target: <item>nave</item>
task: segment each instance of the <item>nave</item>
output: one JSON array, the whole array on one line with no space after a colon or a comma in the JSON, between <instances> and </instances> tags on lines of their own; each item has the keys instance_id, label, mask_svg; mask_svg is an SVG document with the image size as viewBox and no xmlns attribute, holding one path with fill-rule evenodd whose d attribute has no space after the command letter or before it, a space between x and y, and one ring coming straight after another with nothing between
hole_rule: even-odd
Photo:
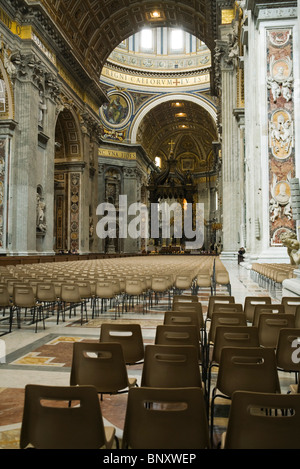
<instances>
[{"instance_id":1,"label":"nave","mask_svg":"<svg viewBox=\"0 0 300 469\"><path fill-rule=\"evenodd\" d=\"M24 400L24 389L27 384L36 384L66 386L70 385L70 376L73 344L82 341L95 342L99 341L101 325L110 323L125 324L137 323L141 325L144 345L154 344L157 326L163 324L164 312L169 310L171 299L164 293L155 300L125 305L119 304L117 310L114 304L102 309L99 304L99 314L93 314L88 304L87 322L77 311L76 315L65 313L65 320L56 321L58 316L49 314L45 321L45 330L41 321L34 325L24 318L19 329L14 318L11 332L2 336L5 346L5 362L1 364L0 383L1 449L19 449L20 433ZM229 275L231 291L236 303L243 304L246 296L271 296L272 304L279 305L283 295L280 289L265 290L252 280L249 270L232 261L223 262ZM128 395L126 393L115 395L104 395L101 401L101 409L104 422L115 427L117 437L122 441L126 408ZM221 437L227 426L229 406L227 401L220 399L215 408L212 441L212 448L220 447ZM286 393L295 381L294 374L279 372L281 392ZM206 317L211 290L199 288L197 295L202 307L204 317ZM128 376L135 379L140 387L142 372L142 364L128 366ZM200 257L186 258L190 272L197 267ZM227 288L220 286L216 293L228 296ZM191 290L173 290L172 295L176 293L191 295ZM216 374L213 370L210 390L212 390L216 381ZM182 275L187 272L179 262L176 267ZM171 256L170 258L163 257L163 263L167 265L167 260L176 258ZM150 263L147 268L149 274L151 270ZM214 259L206 257L206 261ZM135 262L134 259L126 262Z\"/></svg>"}]
</instances>

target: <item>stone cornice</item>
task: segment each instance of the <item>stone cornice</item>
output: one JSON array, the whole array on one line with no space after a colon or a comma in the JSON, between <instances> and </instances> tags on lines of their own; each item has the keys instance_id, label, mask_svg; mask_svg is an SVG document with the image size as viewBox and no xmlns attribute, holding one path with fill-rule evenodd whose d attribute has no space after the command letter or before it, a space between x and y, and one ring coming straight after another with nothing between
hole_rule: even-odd
<instances>
[{"instance_id":1,"label":"stone cornice","mask_svg":"<svg viewBox=\"0 0 300 469\"><path fill-rule=\"evenodd\" d=\"M261 10L272 9L272 10L277 9L282 9L286 10L292 8L297 8L297 0L265 0L259 1L261 0L246 0L245 3L245 7L246 9L251 11L254 15L254 16L258 17Z\"/></svg>"}]
</instances>

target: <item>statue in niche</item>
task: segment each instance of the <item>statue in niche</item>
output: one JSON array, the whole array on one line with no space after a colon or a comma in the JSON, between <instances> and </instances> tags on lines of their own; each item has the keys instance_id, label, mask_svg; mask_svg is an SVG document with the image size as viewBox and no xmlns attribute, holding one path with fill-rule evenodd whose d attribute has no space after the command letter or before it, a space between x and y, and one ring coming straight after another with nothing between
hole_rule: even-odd
<instances>
[{"instance_id":1,"label":"statue in niche","mask_svg":"<svg viewBox=\"0 0 300 469\"><path fill-rule=\"evenodd\" d=\"M44 120L44 114L47 109L47 107L44 100L44 94L42 90L40 90L39 95L39 106L38 123L39 127L43 128Z\"/></svg>"},{"instance_id":2,"label":"statue in niche","mask_svg":"<svg viewBox=\"0 0 300 469\"><path fill-rule=\"evenodd\" d=\"M45 214L46 206L41 197L39 193L37 193L37 197L36 216L36 225L37 231L41 233L45 233L46 231L46 221Z\"/></svg>"},{"instance_id":3,"label":"statue in niche","mask_svg":"<svg viewBox=\"0 0 300 469\"><path fill-rule=\"evenodd\" d=\"M300 244L295 233L283 233L280 238L282 243L286 248L287 246L287 251L290 258L291 265L299 265L300 263Z\"/></svg>"},{"instance_id":4,"label":"statue in niche","mask_svg":"<svg viewBox=\"0 0 300 469\"><path fill-rule=\"evenodd\" d=\"M90 241L93 237L94 233L94 225L93 218L91 215L89 218L89 235Z\"/></svg>"}]
</instances>

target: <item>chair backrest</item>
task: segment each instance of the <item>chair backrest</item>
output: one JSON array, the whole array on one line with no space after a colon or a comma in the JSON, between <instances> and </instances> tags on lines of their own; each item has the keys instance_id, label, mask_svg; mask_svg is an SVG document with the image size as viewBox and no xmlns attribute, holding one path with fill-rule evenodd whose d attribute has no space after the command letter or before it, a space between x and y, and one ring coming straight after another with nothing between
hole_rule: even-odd
<instances>
[{"instance_id":1,"label":"chair backrest","mask_svg":"<svg viewBox=\"0 0 300 469\"><path fill-rule=\"evenodd\" d=\"M92 295L91 286L89 282L90 281L76 281L76 285L77 284L79 289L79 293L81 297L86 299L91 298Z\"/></svg>"},{"instance_id":2,"label":"chair backrest","mask_svg":"<svg viewBox=\"0 0 300 469\"><path fill-rule=\"evenodd\" d=\"M216 304L222 304L235 303L235 298L232 296L218 295L214 295L209 297L208 309L207 313L207 317L210 318L213 312L214 306Z\"/></svg>"},{"instance_id":3,"label":"chair backrest","mask_svg":"<svg viewBox=\"0 0 300 469\"><path fill-rule=\"evenodd\" d=\"M260 314L266 313L279 314L285 313L285 310L283 305L279 304L275 305L276 304L267 304L265 305L256 305L254 309L253 324L253 325L257 327L258 326L259 318Z\"/></svg>"},{"instance_id":4,"label":"chair backrest","mask_svg":"<svg viewBox=\"0 0 300 469\"><path fill-rule=\"evenodd\" d=\"M94 385L99 393L115 393L128 387L128 376L122 347L120 343L109 343L99 342L95 343L83 342L75 342L73 345L73 353L70 378L70 385Z\"/></svg>"},{"instance_id":5,"label":"chair backrest","mask_svg":"<svg viewBox=\"0 0 300 469\"><path fill-rule=\"evenodd\" d=\"M126 364L133 364L138 362L144 359L144 346L142 332L140 324L123 324L105 323L101 325L100 336L100 342L117 342L121 344L123 349L124 359Z\"/></svg>"},{"instance_id":6,"label":"chair backrest","mask_svg":"<svg viewBox=\"0 0 300 469\"><path fill-rule=\"evenodd\" d=\"M114 297L115 295L115 290L112 282L108 280L106 281L97 280L95 292L97 297L103 299L109 299Z\"/></svg>"},{"instance_id":7,"label":"chair backrest","mask_svg":"<svg viewBox=\"0 0 300 469\"><path fill-rule=\"evenodd\" d=\"M33 288L29 285L24 285L14 285L13 294L13 302L15 306L26 308L30 308L35 306L36 305L35 296L34 298Z\"/></svg>"},{"instance_id":8,"label":"chair backrest","mask_svg":"<svg viewBox=\"0 0 300 469\"><path fill-rule=\"evenodd\" d=\"M243 390L257 392L280 392L280 386L274 350L270 348L256 347L224 347L221 352L220 362L217 380L216 388L226 395L230 397L234 391Z\"/></svg>"},{"instance_id":9,"label":"chair backrest","mask_svg":"<svg viewBox=\"0 0 300 469\"><path fill-rule=\"evenodd\" d=\"M138 279L127 279L126 281L125 290L126 294L135 296L136 294L137 296L142 294L144 290L144 287L142 281Z\"/></svg>"},{"instance_id":10,"label":"chair backrest","mask_svg":"<svg viewBox=\"0 0 300 469\"><path fill-rule=\"evenodd\" d=\"M200 327L198 313L195 311L185 312L187 311L168 311L164 313L164 324L167 325L193 325L197 327L200 334Z\"/></svg>"},{"instance_id":11,"label":"chair backrest","mask_svg":"<svg viewBox=\"0 0 300 469\"><path fill-rule=\"evenodd\" d=\"M211 274L209 270L205 271L203 271L197 274L197 285L200 287L211 287L212 281Z\"/></svg>"},{"instance_id":12,"label":"chair backrest","mask_svg":"<svg viewBox=\"0 0 300 469\"><path fill-rule=\"evenodd\" d=\"M0 285L0 307L5 307L10 306L10 298L7 286L5 285Z\"/></svg>"},{"instance_id":13,"label":"chair backrest","mask_svg":"<svg viewBox=\"0 0 300 469\"><path fill-rule=\"evenodd\" d=\"M298 297L282 297L281 304L283 304L285 309L285 312L291 314L295 314L296 310L296 309L300 304L300 298Z\"/></svg>"},{"instance_id":14,"label":"chair backrest","mask_svg":"<svg viewBox=\"0 0 300 469\"><path fill-rule=\"evenodd\" d=\"M215 312L222 311L239 312L243 312L243 305L239 303L230 303L226 304L215 304L213 308L213 313Z\"/></svg>"},{"instance_id":15,"label":"chair backrest","mask_svg":"<svg viewBox=\"0 0 300 469\"><path fill-rule=\"evenodd\" d=\"M142 449L204 449L209 448L209 444L208 425L207 421L204 397L201 388L179 388L169 389L140 387L129 390L123 437L123 448Z\"/></svg>"},{"instance_id":16,"label":"chair backrest","mask_svg":"<svg viewBox=\"0 0 300 469\"><path fill-rule=\"evenodd\" d=\"M168 288L168 280L166 277L162 276L154 276L152 277L151 288L152 290L158 292L163 292L167 290Z\"/></svg>"},{"instance_id":17,"label":"chair backrest","mask_svg":"<svg viewBox=\"0 0 300 469\"><path fill-rule=\"evenodd\" d=\"M197 349L193 346L188 345L184 346L166 345L146 345L145 350L145 356L142 374L141 383L142 387L170 388L183 387L202 387L202 383L201 374L199 366Z\"/></svg>"},{"instance_id":18,"label":"chair backrest","mask_svg":"<svg viewBox=\"0 0 300 469\"><path fill-rule=\"evenodd\" d=\"M178 303L173 304L172 309L173 311L180 312L185 312L187 313L192 312L196 312L196 313L198 317L199 327L202 328L204 327L204 320L202 307L202 303L198 303L194 302L190 303L182 303L176 302Z\"/></svg>"},{"instance_id":19,"label":"chair backrest","mask_svg":"<svg viewBox=\"0 0 300 469\"><path fill-rule=\"evenodd\" d=\"M38 283L37 286L36 296L39 301L51 302L55 302L56 300L56 293L55 288L53 283Z\"/></svg>"},{"instance_id":20,"label":"chair backrest","mask_svg":"<svg viewBox=\"0 0 300 469\"><path fill-rule=\"evenodd\" d=\"M237 391L233 393L230 410L224 448L231 449L300 449L299 429L300 427L300 394L284 394L262 393Z\"/></svg>"},{"instance_id":21,"label":"chair backrest","mask_svg":"<svg viewBox=\"0 0 300 469\"><path fill-rule=\"evenodd\" d=\"M220 358L223 347L259 347L259 342L258 329L254 327L242 326L217 326L215 331L214 346L213 345L212 362L215 363L220 363Z\"/></svg>"},{"instance_id":22,"label":"chair backrest","mask_svg":"<svg viewBox=\"0 0 300 469\"><path fill-rule=\"evenodd\" d=\"M251 296L247 296L249 297L245 297L244 306L244 311L246 315L247 321L251 322L252 324L254 315L254 310L256 305L260 305L271 304L272 300L271 301L271 297L267 296L261 297Z\"/></svg>"},{"instance_id":23,"label":"chair backrest","mask_svg":"<svg viewBox=\"0 0 300 469\"><path fill-rule=\"evenodd\" d=\"M280 329L278 337L278 341L276 351L276 355L277 367L285 371L289 371L300 372L300 359L299 355L300 337L300 328L296 328L288 328Z\"/></svg>"},{"instance_id":24,"label":"chair backrest","mask_svg":"<svg viewBox=\"0 0 300 469\"><path fill-rule=\"evenodd\" d=\"M216 270L215 277L216 284L217 283L222 285L226 285L230 283L229 273L225 270Z\"/></svg>"},{"instance_id":25,"label":"chair backrest","mask_svg":"<svg viewBox=\"0 0 300 469\"><path fill-rule=\"evenodd\" d=\"M265 313L261 313L259 316L258 328L259 340L261 346L266 347L271 347L275 349L277 346L279 334L280 330L284 328L291 328L295 326L295 319L294 315L285 313L281 314Z\"/></svg>"},{"instance_id":26,"label":"chair backrest","mask_svg":"<svg viewBox=\"0 0 300 469\"><path fill-rule=\"evenodd\" d=\"M20 439L20 448L33 447L37 449L98 449L105 445L106 441L104 428L98 394L96 390L93 386L61 386L27 385L25 388L25 395L24 408ZM68 404L71 400L71 406Z\"/></svg>"},{"instance_id":27,"label":"chair backrest","mask_svg":"<svg viewBox=\"0 0 300 469\"><path fill-rule=\"evenodd\" d=\"M79 291L79 287L75 284L68 283L68 284L63 283L61 286L61 299L63 302L70 303L68 302L73 303L72 302L76 303L81 301L81 299Z\"/></svg>"},{"instance_id":28,"label":"chair backrest","mask_svg":"<svg viewBox=\"0 0 300 469\"><path fill-rule=\"evenodd\" d=\"M156 327L155 344L162 345L192 345L196 347L198 353L199 361L201 358L200 346L199 339L199 330L197 326L191 325L169 325L165 324L163 325L159 325Z\"/></svg>"},{"instance_id":29,"label":"chair backrest","mask_svg":"<svg viewBox=\"0 0 300 469\"><path fill-rule=\"evenodd\" d=\"M208 334L208 343L214 343L215 339L215 334L217 326L247 326L246 315L242 312L228 312L221 311L217 312L214 312L212 315L210 328Z\"/></svg>"},{"instance_id":30,"label":"chair backrest","mask_svg":"<svg viewBox=\"0 0 300 469\"><path fill-rule=\"evenodd\" d=\"M181 294L183 295L174 295L173 298L173 304L176 303L198 303L199 301L198 296L196 295L187 295Z\"/></svg>"},{"instance_id":31,"label":"chair backrest","mask_svg":"<svg viewBox=\"0 0 300 469\"><path fill-rule=\"evenodd\" d=\"M192 279L190 276L178 275L177 274L175 281L175 287L182 290L188 289L191 287Z\"/></svg>"}]
</instances>

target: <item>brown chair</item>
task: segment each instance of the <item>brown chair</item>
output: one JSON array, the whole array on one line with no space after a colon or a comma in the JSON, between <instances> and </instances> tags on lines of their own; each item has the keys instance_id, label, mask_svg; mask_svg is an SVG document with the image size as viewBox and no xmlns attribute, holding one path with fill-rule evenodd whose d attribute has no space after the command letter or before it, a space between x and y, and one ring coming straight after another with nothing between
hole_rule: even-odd
<instances>
[{"instance_id":1,"label":"brown chair","mask_svg":"<svg viewBox=\"0 0 300 469\"><path fill-rule=\"evenodd\" d=\"M244 311L246 315L247 321L251 323L253 322L254 312L255 306L258 305L262 305L271 304L272 302L271 297L267 296L261 297L251 296L249 296L245 298L244 303Z\"/></svg>"},{"instance_id":2,"label":"brown chair","mask_svg":"<svg viewBox=\"0 0 300 469\"><path fill-rule=\"evenodd\" d=\"M142 312L145 313L147 312L147 302L145 294L146 294L146 283L142 279L136 278L131 278L126 280L125 289L125 297L126 301L125 309L128 310L130 306L134 307L134 299L136 299L136 304L142 304ZM124 305L122 309L124 310Z\"/></svg>"},{"instance_id":3,"label":"brown chair","mask_svg":"<svg viewBox=\"0 0 300 469\"><path fill-rule=\"evenodd\" d=\"M168 297L168 308L171 309L171 291L169 279L165 276L161 275L153 275L152 277L151 290L151 304L153 303L152 298L152 293L154 293L155 303L156 304L158 304L159 298L163 296L163 295L167 295Z\"/></svg>"},{"instance_id":4,"label":"brown chair","mask_svg":"<svg viewBox=\"0 0 300 469\"><path fill-rule=\"evenodd\" d=\"M297 307L300 306L300 297L282 297L281 303L284 307L286 313L291 314L295 314L296 312Z\"/></svg>"},{"instance_id":5,"label":"brown chair","mask_svg":"<svg viewBox=\"0 0 300 469\"><path fill-rule=\"evenodd\" d=\"M122 445L122 449L161 449L166 450L181 449L209 449L210 446L207 420L203 392L201 388L145 388L142 387L129 389Z\"/></svg>"},{"instance_id":6,"label":"brown chair","mask_svg":"<svg viewBox=\"0 0 300 469\"><path fill-rule=\"evenodd\" d=\"M259 316L258 327L257 325L258 330L259 340L260 346L265 347L270 347L276 349L280 330L284 328L293 328L295 325L295 319L294 315L283 313L284 314L262 313Z\"/></svg>"},{"instance_id":7,"label":"brown chair","mask_svg":"<svg viewBox=\"0 0 300 469\"><path fill-rule=\"evenodd\" d=\"M122 347L120 343L110 343L98 342L94 343L84 342L77 342L73 344L73 353L70 378L70 385L91 385L95 386L99 394L112 394L128 392L129 387L136 386L137 381L136 378L129 378L128 376Z\"/></svg>"},{"instance_id":8,"label":"brown chair","mask_svg":"<svg viewBox=\"0 0 300 469\"><path fill-rule=\"evenodd\" d=\"M217 285L224 286L225 286L228 292L229 296L231 295L231 286L229 274L227 270L222 269L220 270L216 270L215 272L215 276L213 284L213 289L215 296L216 294Z\"/></svg>"},{"instance_id":9,"label":"brown chair","mask_svg":"<svg viewBox=\"0 0 300 469\"><path fill-rule=\"evenodd\" d=\"M9 311L8 317L9 323L8 332L11 332L12 328L13 312L13 304L9 295L7 285L3 284L4 285L0 285L0 307L3 311L3 315L2 319L0 319L1 322L7 320L6 310L8 309ZM0 333L0 335L6 334L7 333L6 329L3 333Z\"/></svg>"},{"instance_id":10,"label":"brown chair","mask_svg":"<svg viewBox=\"0 0 300 469\"><path fill-rule=\"evenodd\" d=\"M168 388L193 387L202 387L202 380L199 366L197 350L194 346L188 345L179 346L171 345L147 345L145 348L145 358L142 372L141 387Z\"/></svg>"},{"instance_id":11,"label":"brown chair","mask_svg":"<svg viewBox=\"0 0 300 469\"><path fill-rule=\"evenodd\" d=\"M20 448L53 449L111 449L115 439L115 427L104 427L98 394L94 386L62 386L26 385L25 390L25 397L20 439Z\"/></svg>"},{"instance_id":12,"label":"brown chair","mask_svg":"<svg viewBox=\"0 0 300 469\"><path fill-rule=\"evenodd\" d=\"M215 305L222 304L235 303L235 299L233 296L219 295L214 295L209 297L208 307L207 314L205 322L207 325L207 321L210 321L214 310Z\"/></svg>"},{"instance_id":13,"label":"brown chair","mask_svg":"<svg viewBox=\"0 0 300 469\"><path fill-rule=\"evenodd\" d=\"M234 391L241 390L256 392L281 393L274 349L269 348L255 347L224 347L221 352L220 363L215 387L213 389L211 399L211 441L213 441L214 417L215 402L218 397L225 399L231 400Z\"/></svg>"},{"instance_id":14,"label":"brown chair","mask_svg":"<svg viewBox=\"0 0 300 469\"><path fill-rule=\"evenodd\" d=\"M211 375L213 367L219 367L222 349L225 347L236 347L240 348L245 347L258 347L260 346L259 342L258 329L254 327L244 326L217 326L215 331L215 335L214 342L212 349L212 357L208 359L208 363L207 368L208 368L207 391L208 395L210 395Z\"/></svg>"},{"instance_id":15,"label":"brown chair","mask_svg":"<svg viewBox=\"0 0 300 469\"><path fill-rule=\"evenodd\" d=\"M283 394L237 391L233 393L227 429L222 438L222 449L272 449L276 450L283 449L300 449L299 429L300 427L300 394Z\"/></svg>"},{"instance_id":16,"label":"brown chair","mask_svg":"<svg viewBox=\"0 0 300 469\"><path fill-rule=\"evenodd\" d=\"M14 308L17 313L17 320L19 329L21 324L20 315L23 308L25 311L25 318L27 310L30 310L32 314L32 324L36 323L35 332L37 332L37 325L39 320L43 320L43 327L45 330L45 323L43 311L39 306L33 293L33 288L29 285L25 284L21 286L17 285L14 285L13 294L13 302Z\"/></svg>"},{"instance_id":17,"label":"brown chair","mask_svg":"<svg viewBox=\"0 0 300 469\"><path fill-rule=\"evenodd\" d=\"M98 279L96 284L95 293L93 316L98 315L100 309L100 315L107 311L107 307L108 301L110 304L115 301L115 288L113 282L109 280L100 280ZM119 304L115 303L115 319L117 315L118 305ZM101 300L101 308L99 308L99 300Z\"/></svg>"},{"instance_id":18,"label":"brown chair","mask_svg":"<svg viewBox=\"0 0 300 469\"><path fill-rule=\"evenodd\" d=\"M246 315L242 312L231 312L217 311L219 312L214 312L212 316L210 328L208 332L208 347L215 342L215 334L217 326L247 326Z\"/></svg>"},{"instance_id":19,"label":"brown chair","mask_svg":"<svg viewBox=\"0 0 300 469\"><path fill-rule=\"evenodd\" d=\"M259 318L260 314L264 313L281 314L285 313L285 310L283 305L279 304L278 305L272 304L267 304L265 305L256 305L254 309L253 323L252 324L257 327L258 326Z\"/></svg>"},{"instance_id":20,"label":"brown chair","mask_svg":"<svg viewBox=\"0 0 300 469\"><path fill-rule=\"evenodd\" d=\"M173 307L175 303L185 303L183 304L190 303L198 303L199 301L197 295L184 295L186 294L179 295L175 295L177 294L173 295Z\"/></svg>"},{"instance_id":21,"label":"brown chair","mask_svg":"<svg viewBox=\"0 0 300 469\"><path fill-rule=\"evenodd\" d=\"M69 310L69 319L72 315L72 309L76 317L76 310L78 306L80 307L81 321L81 325L83 322L83 301L80 295L79 288L75 283L62 283L61 288L61 298L62 310L63 320L65 320L65 314L68 308ZM86 319L87 321L87 316Z\"/></svg>"},{"instance_id":22,"label":"brown chair","mask_svg":"<svg viewBox=\"0 0 300 469\"><path fill-rule=\"evenodd\" d=\"M199 341L200 339L200 328L198 312L193 310L189 311L179 311L175 310L177 311L168 311L164 313L164 324L167 325L192 325L196 326L199 332Z\"/></svg>"},{"instance_id":23,"label":"brown chair","mask_svg":"<svg viewBox=\"0 0 300 469\"><path fill-rule=\"evenodd\" d=\"M158 325L156 328L155 340L155 344L160 345L192 345L196 348L198 356L198 360L203 362L201 354L201 351L199 339L199 331L196 325L169 325L165 324L163 325Z\"/></svg>"},{"instance_id":24,"label":"brown chair","mask_svg":"<svg viewBox=\"0 0 300 469\"><path fill-rule=\"evenodd\" d=\"M277 366L278 370L285 372L291 373L295 373L295 382L297 382L298 375L300 371L300 360L299 356L300 336L300 328L284 328L279 331L278 340L276 350L276 358Z\"/></svg>"},{"instance_id":25,"label":"brown chair","mask_svg":"<svg viewBox=\"0 0 300 469\"><path fill-rule=\"evenodd\" d=\"M204 325L204 320L202 307L202 303L200 302L189 302L191 303L185 302L175 302L172 307L172 311L181 312L196 312L198 316L199 327L200 329L204 329L205 323Z\"/></svg>"},{"instance_id":26,"label":"brown chair","mask_svg":"<svg viewBox=\"0 0 300 469\"><path fill-rule=\"evenodd\" d=\"M210 290L210 294L213 295L213 284L211 274L209 270L207 269L208 270L203 270L197 274L196 283L195 289L198 294L199 289L203 289L207 288Z\"/></svg>"},{"instance_id":27,"label":"brown chair","mask_svg":"<svg viewBox=\"0 0 300 469\"><path fill-rule=\"evenodd\" d=\"M100 336L100 342L119 342L122 346L125 362L128 365L142 363L144 359L144 346L142 332L140 324L119 324L105 323L101 325Z\"/></svg>"},{"instance_id":28,"label":"brown chair","mask_svg":"<svg viewBox=\"0 0 300 469\"><path fill-rule=\"evenodd\" d=\"M60 306L56 293L56 291L53 283L51 282L49 283L39 283L37 284L36 293L36 297L37 301L40 305L41 308L48 313L52 310L53 313L57 307L57 313L58 315L58 310Z\"/></svg>"}]
</instances>

